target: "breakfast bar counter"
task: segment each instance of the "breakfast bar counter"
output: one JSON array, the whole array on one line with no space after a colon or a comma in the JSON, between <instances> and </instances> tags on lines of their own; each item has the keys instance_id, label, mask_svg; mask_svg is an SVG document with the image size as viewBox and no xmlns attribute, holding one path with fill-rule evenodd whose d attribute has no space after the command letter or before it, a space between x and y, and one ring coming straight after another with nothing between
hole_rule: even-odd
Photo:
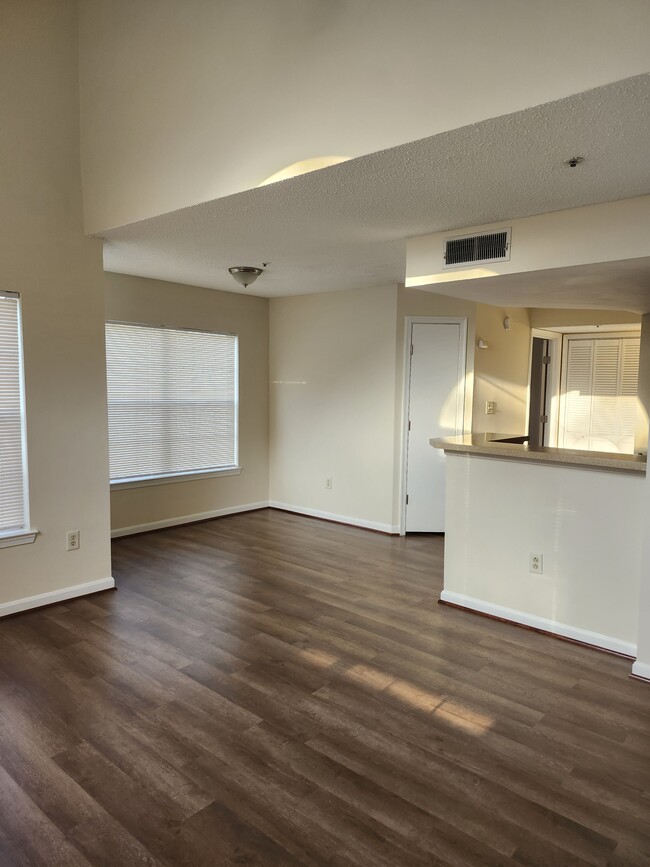
<instances>
[{"instance_id":1,"label":"breakfast bar counter","mask_svg":"<svg viewBox=\"0 0 650 867\"><path fill-rule=\"evenodd\" d=\"M446 452L444 587L439 601L631 656L635 655L642 540L647 530L643 523L646 458L641 456L527 446L522 435L484 434L430 440L431 445Z\"/></svg>"},{"instance_id":2,"label":"breakfast bar counter","mask_svg":"<svg viewBox=\"0 0 650 867\"><path fill-rule=\"evenodd\" d=\"M452 452L542 462L550 464L558 464L597 469L604 469L645 474L647 456L546 447L530 446L522 441L525 437L512 435L485 433L443 438L435 438L430 440L431 445L448 453Z\"/></svg>"}]
</instances>

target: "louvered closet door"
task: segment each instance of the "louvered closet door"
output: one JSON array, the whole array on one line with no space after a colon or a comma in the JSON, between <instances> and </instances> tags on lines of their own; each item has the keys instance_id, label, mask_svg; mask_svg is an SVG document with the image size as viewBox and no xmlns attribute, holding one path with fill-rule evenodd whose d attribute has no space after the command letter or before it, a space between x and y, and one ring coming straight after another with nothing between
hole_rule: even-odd
<instances>
[{"instance_id":1,"label":"louvered closet door","mask_svg":"<svg viewBox=\"0 0 650 867\"><path fill-rule=\"evenodd\" d=\"M639 369L640 347L640 338L622 339L622 353L619 385L620 399L620 436L624 446L621 450L627 453L633 453L635 440Z\"/></svg>"},{"instance_id":2,"label":"louvered closet door","mask_svg":"<svg viewBox=\"0 0 650 867\"><path fill-rule=\"evenodd\" d=\"M589 449L590 424L591 420L594 340L569 340L567 345L566 368L566 383L564 397L564 436L560 443L562 447L576 449Z\"/></svg>"},{"instance_id":3,"label":"louvered closet door","mask_svg":"<svg viewBox=\"0 0 650 867\"><path fill-rule=\"evenodd\" d=\"M561 443L562 447L609 452L632 453L634 449L640 339L636 338L576 338L567 340L566 366Z\"/></svg>"}]
</instances>

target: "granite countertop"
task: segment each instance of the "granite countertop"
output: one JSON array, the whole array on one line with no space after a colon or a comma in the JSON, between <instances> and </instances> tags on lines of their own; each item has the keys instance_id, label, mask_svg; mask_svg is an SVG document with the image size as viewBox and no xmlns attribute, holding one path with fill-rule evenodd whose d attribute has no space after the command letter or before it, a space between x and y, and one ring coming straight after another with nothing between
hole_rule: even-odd
<instances>
[{"instance_id":1,"label":"granite countertop","mask_svg":"<svg viewBox=\"0 0 650 867\"><path fill-rule=\"evenodd\" d=\"M430 445L448 452L454 452L557 464L623 471L638 474L645 474L647 459L645 455L635 455L544 447L531 447L524 443L508 442L497 442L510 436L506 434L493 434L489 433L430 439Z\"/></svg>"}]
</instances>

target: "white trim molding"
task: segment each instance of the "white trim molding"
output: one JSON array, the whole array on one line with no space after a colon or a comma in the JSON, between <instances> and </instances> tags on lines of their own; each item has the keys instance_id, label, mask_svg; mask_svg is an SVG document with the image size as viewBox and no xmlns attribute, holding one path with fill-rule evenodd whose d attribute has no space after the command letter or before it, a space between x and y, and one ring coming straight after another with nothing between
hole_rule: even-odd
<instances>
[{"instance_id":1,"label":"white trim molding","mask_svg":"<svg viewBox=\"0 0 650 867\"><path fill-rule=\"evenodd\" d=\"M400 531L399 525L386 524L348 516L331 513L320 510L289 504L271 501L267 504L272 508L285 511L338 523L376 531L392 535L399 535Z\"/></svg>"},{"instance_id":2,"label":"white trim molding","mask_svg":"<svg viewBox=\"0 0 650 867\"><path fill-rule=\"evenodd\" d=\"M632 669L632 675L641 678L650 682L650 664L639 662L638 660L633 663Z\"/></svg>"},{"instance_id":3,"label":"white trim molding","mask_svg":"<svg viewBox=\"0 0 650 867\"><path fill-rule=\"evenodd\" d=\"M243 468L239 467L225 467L227 468L209 469L163 475L110 481L110 491L161 485L165 484L200 480L241 474Z\"/></svg>"},{"instance_id":4,"label":"white trim molding","mask_svg":"<svg viewBox=\"0 0 650 867\"><path fill-rule=\"evenodd\" d=\"M74 598L107 590L111 590L115 588L114 578L110 577L67 587L53 591L0 604L0 617L6 616L31 609L64 601Z\"/></svg>"},{"instance_id":5,"label":"white trim molding","mask_svg":"<svg viewBox=\"0 0 650 867\"><path fill-rule=\"evenodd\" d=\"M198 522L215 518L269 507L269 501L263 501L252 503L181 516L115 529L111 530L111 537L116 538L185 524Z\"/></svg>"},{"instance_id":6,"label":"white trim molding","mask_svg":"<svg viewBox=\"0 0 650 867\"><path fill-rule=\"evenodd\" d=\"M22 530L6 531L0 532L0 548L4 548L9 547L30 544L34 542L38 534L38 530L32 529L20 529Z\"/></svg>"},{"instance_id":7,"label":"white trim molding","mask_svg":"<svg viewBox=\"0 0 650 867\"><path fill-rule=\"evenodd\" d=\"M469 610L478 612L555 635L598 648L633 658L636 654L636 645L616 638L527 613L447 590L443 590L440 597L441 601ZM650 670L650 666L645 667Z\"/></svg>"}]
</instances>

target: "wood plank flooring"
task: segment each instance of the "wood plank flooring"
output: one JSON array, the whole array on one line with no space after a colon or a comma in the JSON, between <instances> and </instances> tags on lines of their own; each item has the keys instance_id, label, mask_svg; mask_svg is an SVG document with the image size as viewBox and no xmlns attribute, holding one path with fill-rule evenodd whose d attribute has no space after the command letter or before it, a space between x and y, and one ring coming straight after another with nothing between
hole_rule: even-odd
<instances>
[{"instance_id":1,"label":"wood plank flooring","mask_svg":"<svg viewBox=\"0 0 650 867\"><path fill-rule=\"evenodd\" d=\"M269 510L117 540L114 544L114 572L119 590L8 618L0 623L0 865L189 865L369 865L383 867L431 867L435 865L516 865L629 867L650 864L650 686L629 679L630 662L436 604L441 589L443 537L390 537Z\"/></svg>"}]
</instances>

